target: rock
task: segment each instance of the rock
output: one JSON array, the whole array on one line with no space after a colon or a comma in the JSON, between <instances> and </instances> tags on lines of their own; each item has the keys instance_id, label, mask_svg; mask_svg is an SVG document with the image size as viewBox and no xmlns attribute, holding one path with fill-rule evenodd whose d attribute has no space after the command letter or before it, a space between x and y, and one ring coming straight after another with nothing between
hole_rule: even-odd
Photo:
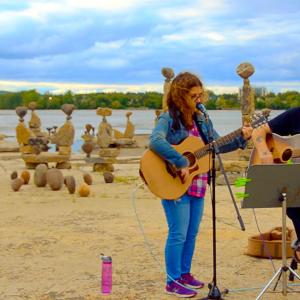
<instances>
[{"instance_id":1,"label":"rock","mask_svg":"<svg viewBox=\"0 0 300 300\"><path fill-rule=\"evenodd\" d=\"M74 177L70 175L71 176L67 176L64 178L64 182L70 194L74 194L74 193L76 189L76 182Z\"/></svg>"},{"instance_id":2,"label":"rock","mask_svg":"<svg viewBox=\"0 0 300 300\"><path fill-rule=\"evenodd\" d=\"M255 69L252 64L251 64L247 62L243 62L245 63L241 63L237 68L236 71L239 76L245 79L246 79L252 75L255 71Z\"/></svg>"},{"instance_id":3,"label":"rock","mask_svg":"<svg viewBox=\"0 0 300 300\"><path fill-rule=\"evenodd\" d=\"M56 165L56 169L71 169L72 167L71 163L68 161L64 161L66 162L58 162Z\"/></svg>"},{"instance_id":4,"label":"rock","mask_svg":"<svg viewBox=\"0 0 300 300\"><path fill-rule=\"evenodd\" d=\"M161 72L164 77L166 77L166 79L170 81L174 76L174 72L172 68L170 68L164 67L166 68L162 68Z\"/></svg>"},{"instance_id":5,"label":"rock","mask_svg":"<svg viewBox=\"0 0 300 300\"><path fill-rule=\"evenodd\" d=\"M17 143L14 141L3 141L5 140L1 141L0 139L0 152L19 152L20 147L19 147L18 143Z\"/></svg>"},{"instance_id":6,"label":"rock","mask_svg":"<svg viewBox=\"0 0 300 300\"><path fill-rule=\"evenodd\" d=\"M13 191L19 191L20 187L24 184L24 182L22 178L16 178L14 179L13 179L11 183L11 188L12 186Z\"/></svg>"},{"instance_id":7,"label":"rock","mask_svg":"<svg viewBox=\"0 0 300 300\"><path fill-rule=\"evenodd\" d=\"M35 110L37 107L37 106L36 102L33 101L28 104L28 108L31 110Z\"/></svg>"},{"instance_id":8,"label":"rock","mask_svg":"<svg viewBox=\"0 0 300 300\"><path fill-rule=\"evenodd\" d=\"M24 170L24 172L23 170L20 176L23 180L24 182L24 184L28 184L30 179L30 172L28 170Z\"/></svg>"},{"instance_id":9,"label":"rock","mask_svg":"<svg viewBox=\"0 0 300 300\"><path fill-rule=\"evenodd\" d=\"M91 129L93 132L94 128L91 124L87 124L86 123L85 128L88 134L89 132L90 134Z\"/></svg>"},{"instance_id":10,"label":"rock","mask_svg":"<svg viewBox=\"0 0 300 300\"><path fill-rule=\"evenodd\" d=\"M90 154L93 150L94 146L92 142L85 142L81 147L83 151L87 154L87 157L90 157Z\"/></svg>"},{"instance_id":11,"label":"rock","mask_svg":"<svg viewBox=\"0 0 300 300\"><path fill-rule=\"evenodd\" d=\"M58 169L54 168L47 170L46 177L47 183L52 190L57 191L55 190L60 190L63 184L64 180L62 172Z\"/></svg>"},{"instance_id":12,"label":"rock","mask_svg":"<svg viewBox=\"0 0 300 300\"><path fill-rule=\"evenodd\" d=\"M87 173L84 173L83 176L84 182L89 185L92 185L93 180L92 179L91 175Z\"/></svg>"},{"instance_id":13,"label":"rock","mask_svg":"<svg viewBox=\"0 0 300 300\"><path fill-rule=\"evenodd\" d=\"M103 148L99 149L99 156L105 158L114 158L118 156L120 152L120 148ZM109 162L114 163L117 161L115 160Z\"/></svg>"},{"instance_id":14,"label":"rock","mask_svg":"<svg viewBox=\"0 0 300 300\"><path fill-rule=\"evenodd\" d=\"M98 107L96 111L96 114L104 117L109 116L112 114L112 110L110 108L106 108Z\"/></svg>"},{"instance_id":15,"label":"rock","mask_svg":"<svg viewBox=\"0 0 300 300\"><path fill-rule=\"evenodd\" d=\"M56 147L65 146L72 146L74 139L75 134L75 130L73 125L71 121L66 121L57 131L56 133L51 136L51 143L55 144L58 146Z\"/></svg>"},{"instance_id":16,"label":"rock","mask_svg":"<svg viewBox=\"0 0 300 300\"><path fill-rule=\"evenodd\" d=\"M34 182L37 187L45 187L47 183L46 174L48 170L48 167L44 164L38 164L40 165L36 166L34 174Z\"/></svg>"},{"instance_id":17,"label":"rock","mask_svg":"<svg viewBox=\"0 0 300 300\"><path fill-rule=\"evenodd\" d=\"M20 118L20 119L24 119L22 118L26 115L27 111L27 107L21 106L20 106L15 109L16 113Z\"/></svg>"},{"instance_id":18,"label":"rock","mask_svg":"<svg viewBox=\"0 0 300 300\"><path fill-rule=\"evenodd\" d=\"M105 182L108 183L113 183L114 179L114 176L111 172L105 171L103 174Z\"/></svg>"},{"instance_id":19,"label":"rock","mask_svg":"<svg viewBox=\"0 0 300 300\"><path fill-rule=\"evenodd\" d=\"M18 176L18 175L17 171L13 171L10 176L10 177L12 180L17 178Z\"/></svg>"},{"instance_id":20,"label":"rock","mask_svg":"<svg viewBox=\"0 0 300 300\"><path fill-rule=\"evenodd\" d=\"M75 108L76 107L72 104L63 104L61 108L64 113L68 116L70 116Z\"/></svg>"},{"instance_id":21,"label":"rock","mask_svg":"<svg viewBox=\"0 0 300 300\"><path fill-rule=\"evenodd\" d=\"M81 197L85 197L89 196L90 192L90 188L89 187L86 183L82 183L79 187L78 192Z\"/></svg>"}]
</instances>

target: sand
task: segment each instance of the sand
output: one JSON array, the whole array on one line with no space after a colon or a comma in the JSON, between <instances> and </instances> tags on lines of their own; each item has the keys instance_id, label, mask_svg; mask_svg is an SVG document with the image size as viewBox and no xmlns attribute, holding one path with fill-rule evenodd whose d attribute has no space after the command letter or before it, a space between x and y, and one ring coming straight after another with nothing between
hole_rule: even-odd
<instances>
[{"instance_id":1,"label":"sand","mask_svg":"<svg viewBox=\"0 0 300 300\"><path fill-rule=\"evenodd\" d=\"M22 186L19 192L12 192L10 185L10 173L15 170L20 173L25 167L18 153L0 153L0 238L0 299L39 299L43 300L62 299L108 299L134 299L141 300L178 299L164 293L165 278L164 271L164 246L167 229L160 201L150 193L146 187L140 186L142 182L138 175L138 164L134 161L115 165L115 183L105 184L102 174L92 172L92 167L85 164L82 154L73 157L73 170L63 170L64 175L74 175L78 184L83 181L82 176L83 172L91 172L93 179L90 197L80 198L78 194L70 195L65 188L59 191L52 191L47 187L38 189L31 179L28 185ZM246 255L248 237L258 233L252 210L240 210L247 231L241 231L233 204L226 186L218 186L216 190L217 206L217 284L220 290L226 288L231 290L225 299L254 299L273 275L274 271L270 260L257 258ZM192 272L207 284L212 280L213 273L212 254L212 227L210 190L205 199L205 212L195 252ZM100 279L101 269L100 252L113 257L113 293L107 297L100 294ZM264 232L281 225L281 209L258 209L256 215L260 230ZM300 299L300 293L290 292L284 298L280 283L275 293L268 292L262 299ZM148 244L146 244L135 213L135 209L143 227ZM194 300L208 295L207 285ZM273 260L276 270L281 266L281 260ZM234 187L233 192L242 190ZM292 289L300 291L300 286ZM288 219L288 226L293 227Z\"/></svg>"}]
</instances>

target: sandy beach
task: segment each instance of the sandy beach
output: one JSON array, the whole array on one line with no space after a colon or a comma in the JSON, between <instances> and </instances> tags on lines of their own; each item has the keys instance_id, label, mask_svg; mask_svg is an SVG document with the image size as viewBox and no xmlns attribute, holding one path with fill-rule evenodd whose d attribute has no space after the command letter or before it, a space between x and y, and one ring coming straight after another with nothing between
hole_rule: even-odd
<instances>
[{"instance_id":1,"label":"sandy beach","mask_svg":"<svg viewBox=\"0 0 300 300\"><path fill-rule=\"evenodd\" d=\"M19 153L0 153L0 186L1 190L0 205L0 237L0 299L11 300L27 299L52 300L84 300L101 299L160 300L178 298L164 294L165 277L164 272L164 246L167 229L160 201L143 186L138 174L139 164L135 161L124 162L115 165L115 183L105 184L103 174L92 172L92 165L86 165L83 154L72 157L72 170L63 170L64 175L74 175L78 185L83 181L82 176L83 172L89 172L93 179L90 196L82 199L78 194L70 195L65 187L59 191L51 191L49 187L37 188L32 181L34 171L30 169L31 181L17 192L13 192L10 186L10 173L15 170L19 173L26 168ZM226 299L254 299L274 274L273 266L270 260L257 258L246 255L248 237L258 233L253 211L239 209L247 230L241 231L235 210L227 186L217 186L217 284L220 289L230 289ZM212 240L211 197L209 189L206 197L205 211L196 248L192 272L207 284L194 300L208 295L207 285L212 279ZM100 279L101 269L100 252L113 257L113 293L107 297L100 294ZM281 225L281 209L258 209L256 215L260 230L264 232ZM300 299L300 286L292 287L293 291L284 297L281 292L281 283L273 293L269 290L261 299ZM146 244L137 217L141 220L147 241L151 244ZM281 260L273 260L276 270L281 266ZM232 187L234 192L242 190ZM292 228L289 219L286 224Z\"/></svg>"}]
</instances>

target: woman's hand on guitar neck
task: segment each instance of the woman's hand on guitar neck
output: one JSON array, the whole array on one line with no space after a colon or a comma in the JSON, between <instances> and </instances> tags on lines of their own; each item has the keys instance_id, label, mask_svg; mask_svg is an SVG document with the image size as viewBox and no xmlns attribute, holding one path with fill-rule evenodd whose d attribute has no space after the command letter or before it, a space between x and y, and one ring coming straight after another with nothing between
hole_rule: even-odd
<instances>
[{"instance_id":1,"label":"woman's hand on guitar neck","mask_svg":"<svg viewBox=\"0 0 300 300\"><path fill-rule=\"evenodd\" d=\"M251 137L253 129L250 125L250 124L245 122L244 126L242 128L242 135L245 140L249 140Z\"/></svg>"},{"instance_id":2,"label":"woman's hand on guitar neck","mask_svg":"<svg viewBox=\"0 0 300 300\"><path fill-rule=\"evenodd\" d=\"M262 151L259 155L261 160L261 164L273 164L274 162L273 156L271 152L266 150L264 151Z\"/></svg>"}]
</instances>

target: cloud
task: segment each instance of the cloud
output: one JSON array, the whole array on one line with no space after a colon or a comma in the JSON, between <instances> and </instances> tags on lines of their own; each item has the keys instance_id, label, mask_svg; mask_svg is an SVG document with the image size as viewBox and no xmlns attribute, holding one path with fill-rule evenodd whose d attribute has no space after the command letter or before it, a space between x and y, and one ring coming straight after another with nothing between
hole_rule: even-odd
<instances>
[{"instance_id":1,"label":"cloud","mask_svg":"<svg viewBox=\"0 0 300 300\"><path fill-rule=\"evenodd\" d=\"M56 94L63 93L70 90L75 93L79 93L83 92L87 93L100 92L111 92L115 91L124 92L138 92L153 91L162 92L163 86L162 84L130 84L90 84L66 82L67 83L55 82L40 82L18 81L4 81L0 80L0 91L18 91L31 89L35 89L41 92L47 91Z\"/></svg>"},{"instance_id":2,"label":"cloud","mask_svg":"<svg viewBox=\"0 0 300 300\"><path fill-rule=\"evenodd\" d=\"M84 0L86 1L78 0L67 0L63 1L66 6L71 8L75 10L97 10L102 11L115 12L122 11L139 6L141 1L135 0L125 0L127 1L121 0L100 1L98 0Z\"/></svg>"},{"instance_id":3,"label":"cloud","mask_svg":"<svg viewBox=\"0 0 300 300\"><path fill-rule=\"evenodd\" d=\"M221 33L215 32L207 32L202 35L204 36L210 40L216 42L221 42L225 41L225 37Z\"/></svg>"},{"instance_id":4,"label":"cloud","mask_svg":"<svg viewBox=\"0 0 300 300\"><path fill-rule=\"evenodd\" d=\"M162 19L173 22L177 22L181 20L192 19L200 20L206 19L212 15L219 14L223 14L227 12L228 8L226 1L222 0L217 0L203 1L199 0L197 1L193 1L190 3L184 2L186 1L181 2L177 5L168 5L159 9L158 14Z\"/></svg>"},{"instance_id":5,"label":"cloud","mask_svg":"<svg viewBox=\"0 0 300 300\"><path fill-rule=\"evenodd\" d=\"M94 50L95 52L100 51L105 51L109 50L109 51L113 49L119 49L124 45L125 41L123 40L114 40L116 41L104 42L96 42L92 50L92 51Z\"/></svg>"},{"instance_id":6,"label":"cloud","mask_svg":"<svg viewBox=\"0 0 300 300\"><path fill-rule=\"evenodd\" d=\"M78 94L83 93L110 92L141 92L154 91L163 93L163 81L159 83L139 84L90 84L66 82L65 83L57 82L40 82L18 81L0 81L0 91L19 91L31 89L35 89L42 93L49 92L52 94L62 94L68 91ZM300 91L300 81L251 81L251 87L268 87L268 91L279 92L285 92L291 90ZM239 88L243 85L241 81L240 84L234 85L223 85L216 83L207 85L205 89L213 91L216 95L227 93L237 93Z\"/></svg>"},{"instance_id":7,"label":"cloud","mask_svg":"<svg viewBox=\"0 0 300 300\"><path fill-rule=\"evenodd\" d=\"M147 82L156 82L163 80L160 73L161 68L166 66L173 67L176 73L182 70L190 70L201 74L208 85L229 86L238 86L241 81L235 72L236 65L244 61L250 61L257 68L252 80L268 82L297 81L300 76L300 62L297 50L300 46L300 2L289 0L283 2L267 0L239 1L226 0L194 1L171 0L161 1L156 0L136 1L114 0L108 1L54 0L50 1L36 0L12 1L1 1L0 14L1 37L0 52L0 80L12 80L47 82L78 82L112 84L128 84L141 85Z\"/></svg>"},{"instance_id":8,"label":"cloud","mask_svg":"<svg viewBox=\"0 0 300 300\"><path fill-rule=\"evenodd\" d=\"M119 69L128 65L128 61L124 59L116 57L115 58L105 59L100 59L94 58L87 61L85 65L89 67L101 70L110 69Z\"/></svg>"}]
</instances>

